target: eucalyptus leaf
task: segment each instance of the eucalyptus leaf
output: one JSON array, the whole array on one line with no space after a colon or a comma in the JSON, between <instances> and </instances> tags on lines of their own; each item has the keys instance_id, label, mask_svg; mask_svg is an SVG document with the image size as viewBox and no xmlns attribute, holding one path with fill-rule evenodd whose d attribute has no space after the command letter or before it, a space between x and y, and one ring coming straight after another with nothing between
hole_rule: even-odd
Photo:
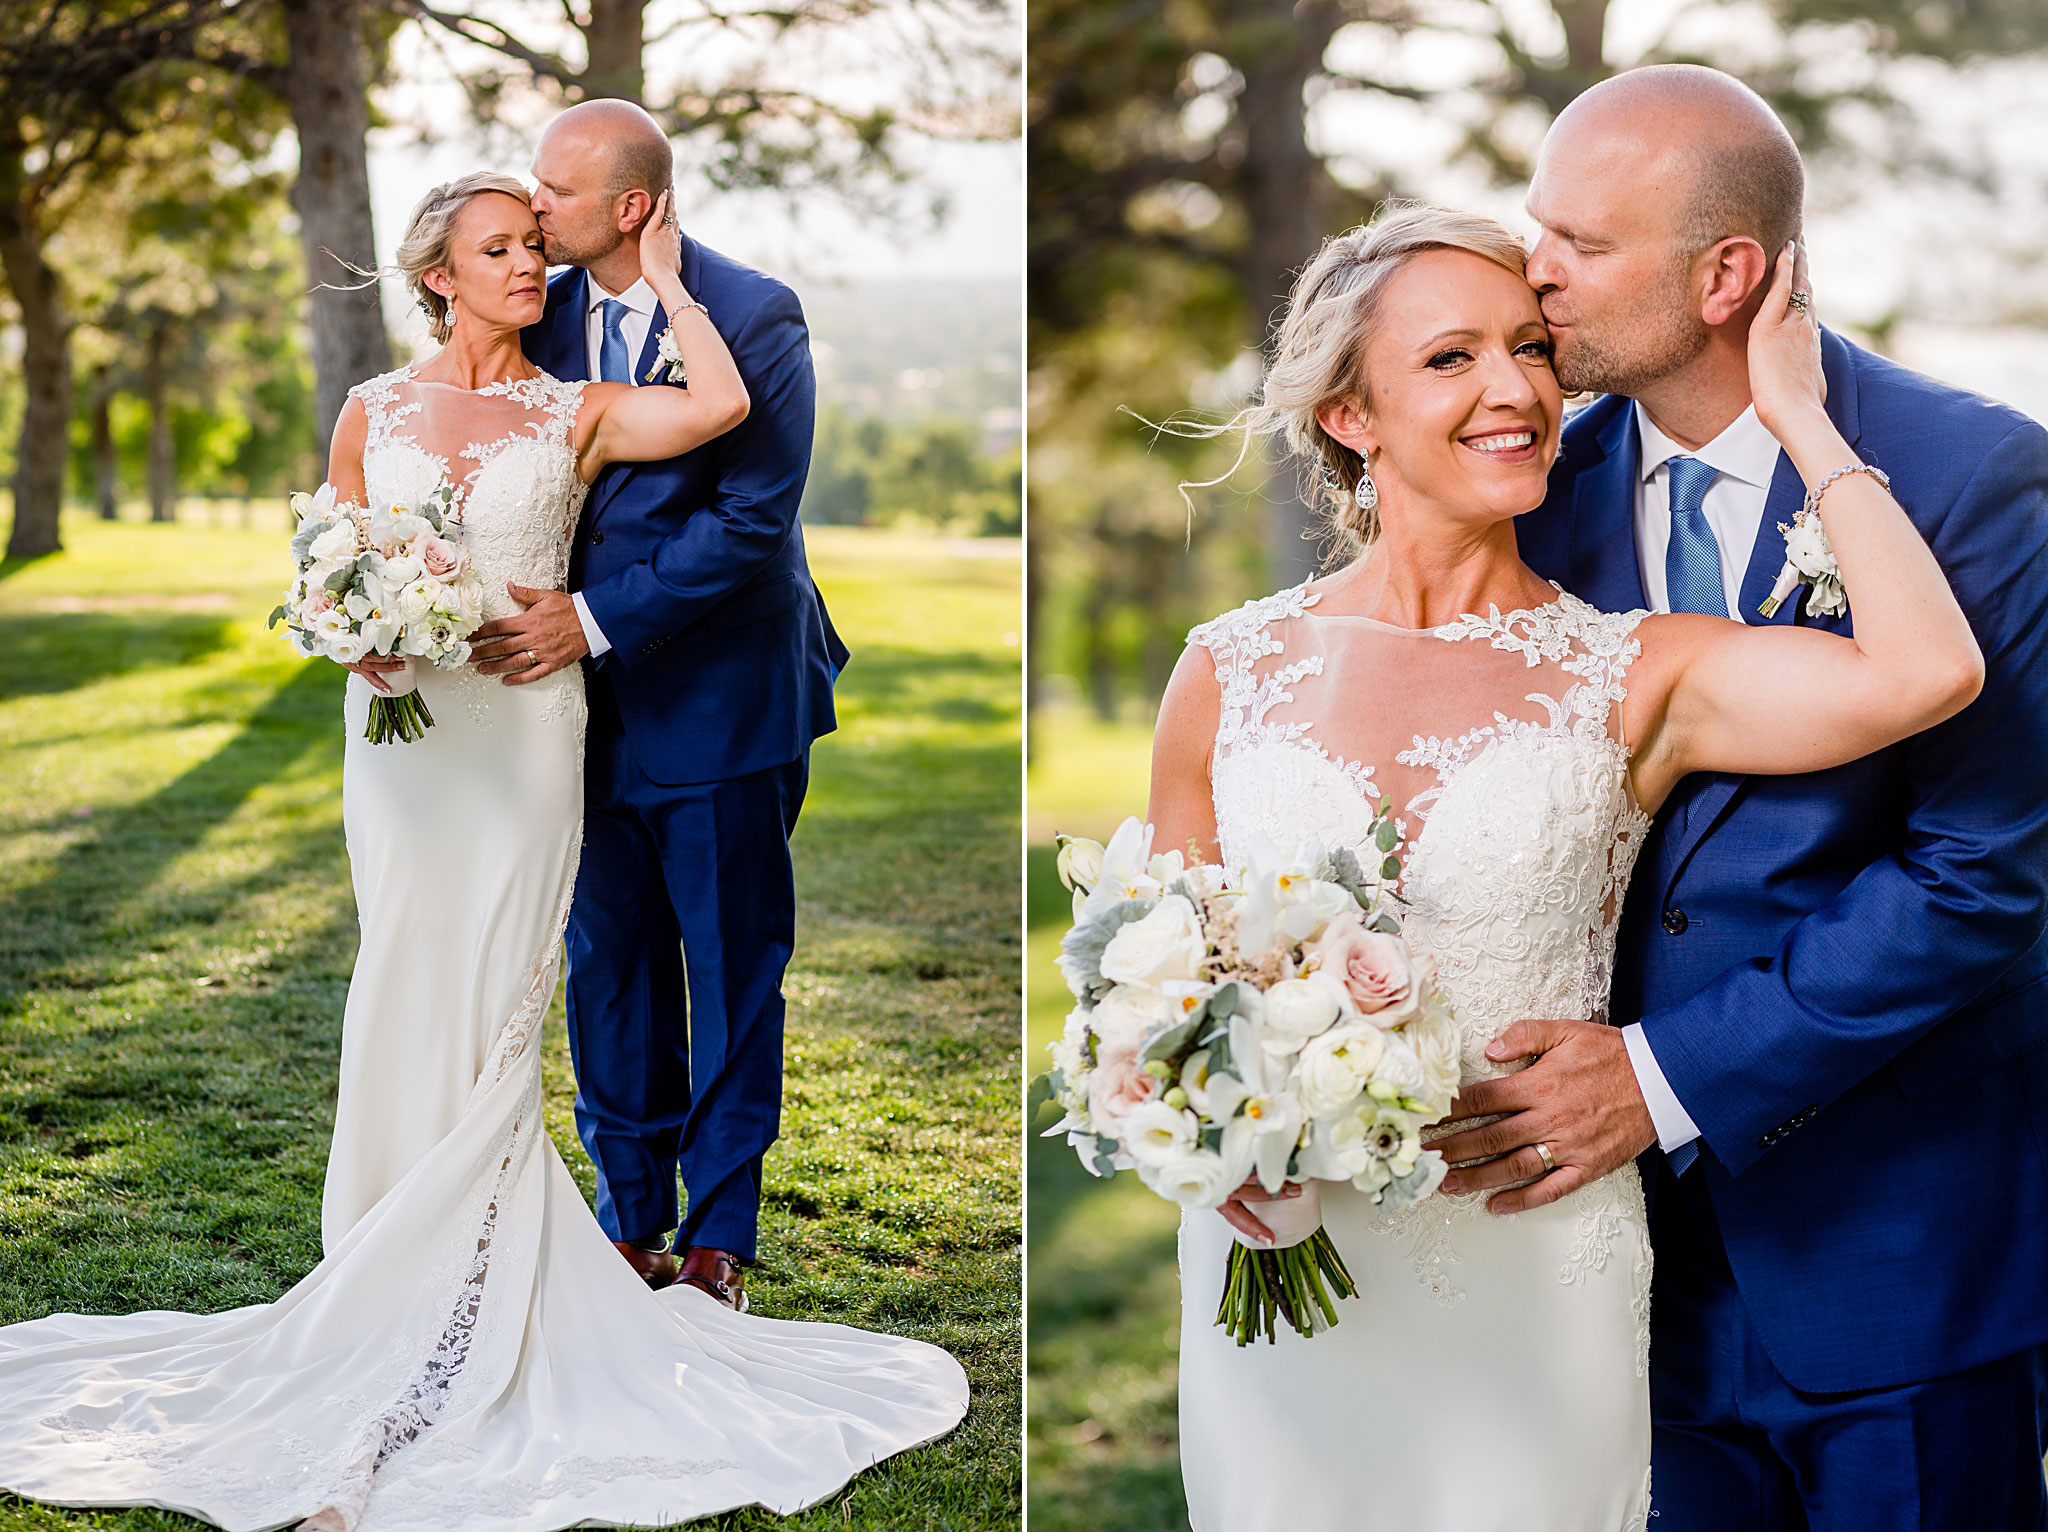
<instances>
[{"instance_id":1,"label":"eucalyptus leaf","mask_svg":"<svg viewBox=\"0 0 2048 1532\"><path fill-rule=\"evenodd\" d=\"M1203 1012L1198 1012L1183 1021L1168 1025L1148 1042L1142 1051L1141 1062L1169 1059L1187 1044L1191 1035L1204 1018Z\"/></svg>"},{"instance_id":2,"label":"eucalyptus leaf","mask_svg":"<svg viewBox=\"0 0 2048 1532\"><path fill-rule=\"evenodd\" d=\"M287 616L287 607L280 603L270 614L266 624L267 629L274 628L278 622Z\"/></svg>"},{"instance_id":3,"label":"eucalyptus leaf","mask_svg":"<svg viewBox=\"0 0 2048 1532\"><path fill-rule=\"evenodd\" d=\"M1102 955L1110 941L1124 925L1141 919L1157 906L1157 900L1140 899L1123 901L1070 929L1062 939L1060 966L1076 999L1092 1005L1115 986L1102 977L1100 970Z\"/></svg>"},{"instance_id":4,"label":"eucalyptus leaf","mask_svg":"<svg viewBox=\"0 0 2048 1532\"><path fill-rule=\"evenodd\" d=\"M1381 819L1374 834L1376 847L1382 852L1391 853L1398 843L1398 833L1392 819Z\"/></svg>"},{"instance_id":5,"label":"eucalyptus leaf","mask_svg":"<svg viewBox=\"0 0 2048 1532\"><path fill-rule=\"evenodd\" d=\"M1116 1172L1114 1156L1120 1146L1117 1141L1098 1136L1094 1140L1094 1160L1090 1171L1099 1177L1106 1178L1113 1177Z\"/></svg>"},{"instance_id":6,"label":"eucalyptus leaf","mask_svg":"<svg viewBox=\"0 0 2048 1532\"><path fill-rule=\"evenodd\" d=\"M1388 856L1381 865L1381 875L1383 879L1390 881L1397 879L1401 872L1401 864L1397 858Z\"/></svg>"},{"instance_id":7,"label":"eucalyptus leaf","mask_svg":"<svg viewBox=\"0 0 2048 1532\"><path fill-rule=\"evenodd\" d=\"M1225 1132L1221 1127L1212 1126L1202 1129L1198 1134L1198 1142L1201 1148L1214 1152L1220 1152Z\"/></svg>"}]
</instances>

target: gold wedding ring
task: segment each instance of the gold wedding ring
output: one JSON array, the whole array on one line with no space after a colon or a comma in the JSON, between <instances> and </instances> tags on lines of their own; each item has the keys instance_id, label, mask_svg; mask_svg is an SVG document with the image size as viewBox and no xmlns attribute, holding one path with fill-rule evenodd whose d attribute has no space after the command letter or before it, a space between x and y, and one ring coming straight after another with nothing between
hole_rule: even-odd
<instances>
[{"instance_id":1,"label":"gold wedding ring","mask_svg":"<svg viewBox=\"0 0 2048 1532\"><path fill-rule=\"evenodd\" d=\"M1547 1143L1539 1142L1533 1146L1544 1168L1545 1174L1557 1170L1557 1163Z\"/></svg>"},{"instance_id":2,"label":"gold wedding ring","mask_svg":"<svg viewBox=\"0 0 2048 1532\"><path fill-rule=\"evenodd\" d=\"M526 653L530 669L538 665L536 652L529 649Z\"/></svg>"}]
</instances>

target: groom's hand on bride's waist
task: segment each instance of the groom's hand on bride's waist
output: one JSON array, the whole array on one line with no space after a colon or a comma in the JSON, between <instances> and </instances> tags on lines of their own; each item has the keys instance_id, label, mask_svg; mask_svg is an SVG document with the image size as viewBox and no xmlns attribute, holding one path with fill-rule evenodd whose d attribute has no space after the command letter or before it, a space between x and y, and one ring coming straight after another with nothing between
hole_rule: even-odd
<instances>
[{"instance_id":1,"label":"groom's hand on bride's waist","mask_svg":"<svg viewBox=\"0 0 2048 1532\"><path fill-rule=\"evenodd\" d=\"M1534 1055L1534 1062L1518 1073L1465 1085L1447 1122L1506 1114L1498 1119L1432 1142L1456 1168L1443 1183L1445 1192L1501 1191L1488 1200L1489 1211L1506 1215L1545 1205L1622 1166L1658 1141L1620 1029L1591 1021L1532 1020L1515 1023L1486 1049L1489 1058L1501 1063Z\"/></svg>"},{"instance_id":2,"label":"groom's hand on bride's waist","mask_svg":"<svg viewBox=\"0 0 2048 1532\"><path fill-rule=\"evenodd\" d=\"M589 652L589 642L572 598L564 592L528 588L508 581L507 591L526 610L514 617L500 618L481 625L471 637L472 658L481 674L501 676L505 685L523 685L570 666Z\"/></svg>"}]
</instances>

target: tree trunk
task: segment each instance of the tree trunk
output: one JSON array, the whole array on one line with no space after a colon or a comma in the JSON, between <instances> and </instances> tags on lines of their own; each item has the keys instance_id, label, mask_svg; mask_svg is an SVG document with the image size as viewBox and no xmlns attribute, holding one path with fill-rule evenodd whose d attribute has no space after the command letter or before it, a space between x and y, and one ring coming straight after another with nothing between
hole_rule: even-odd
<instances>
[{"instance_id":1,"label":"tree trunk","mask_svg":"<svg viewBox=\"0 0 2048 1532\"><path fill-rule=\"evenodd\" d=\"M587 50L587 63L583 77L586 97L617 97L644 104L644 0L590 0L590 21L582 28Z\"/></svg>"},{"instance_id":2,"label":"tree trunk","mask_svg":"<svg viewBox=\"0 0 2048 1532\"><path fill-rule=\"evenodd\" d=\"M117 459L111 426L111 371L109 365L101 364L94 369L92 441L95 505L102 520L116 520L118 515L117 488Z\"/></svg>"},{"instance_id":3,"label":"tree trunk","mask_svg":"<svg viewBox=\"0 0 2048 1532\"><path fill-rule=\"evenodd\" d=\"M41 232L23 164L24 145L9 123L0 133L0 266L20 313L24 339L22 366L26 395L14 483L14 519L6 551L9 558L31 558L61 551L60 515L69 448L68 432L73 400L71 329L60 277L44 258Z\"/></svg>"},{"instance_id":4,"label":"tree trunk","mask_svg":"<svg viewBox=\"0 0 2048 1532\"><path fill-rule=\"evenodd\" d=\"M170 522L176 520L175 449L168 415L165 355L168 343L167 326L160 322L151 325L146 343L144 379L145 397L150 419L146 458L147 489L151 522Z\"/></svg>"},{"instance_id":5,"label":"tree trunk","mask_svg":"<svg viewBox=\"0 0 2048 1532\"><path fill-rule=\"evenodd\" d=\"M391 368L391 354L376 283L352 292L335 288L358 280L339 261L367 270L376 264L367 171L366 136L368 119L361 21L357 0L283 0L289 50L285 93L299 139L299 171L292 195L311 292L310 315L312 354L316 375L316 451L324 474L333 429L350 387Z\"/></svg>"},{"instance_id":6,"label":"tree trunk","mask_svg":"<svg viewBox=\"0 0 2048 1532\"><path fill-rule=\"evenodd\" d=\"M1306 139L1306 88L1321 70L1323 54L1344 16L1330 0L1243 0L1231 10L1222 47L1246 81L1236 107L1245 147L1237 173L1249 234L1239 260L1240 276L1262 348L1300 267L1312 256L1329 230L1339 191ZM1315 546L1308 536L1312 516L1289 467L1281 465L1277 451L1267 491L1269 555L1276 587L1292 586L1315 571Z\"/></svg>"}]
</instances>

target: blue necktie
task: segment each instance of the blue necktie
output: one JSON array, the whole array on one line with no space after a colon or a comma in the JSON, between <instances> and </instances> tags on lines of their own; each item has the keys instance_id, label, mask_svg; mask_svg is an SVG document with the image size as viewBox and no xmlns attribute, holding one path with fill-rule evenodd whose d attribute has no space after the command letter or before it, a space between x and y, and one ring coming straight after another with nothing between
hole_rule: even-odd
<instances>
[{"instance_id":1,"label":"blue necktie","mask_svg":"<svg viewBox=\"0 0 2048 1532\"><path fill-rule=\"evenodd\" d=\"M1666 558L1667 605L1671 612L1729 616L1718 543L1703 510L1704 494L1720 472L1697 459L1680 455L1667 460L1670 533Z\"/></svg>"},{"instance_id":2,"label":"blue necktie","mask_svg":"<svg viewBox=\"0 0 2048 1532\"><path fill-rule=\"evenodd\" d=\"M619 300L606 298L602 301L603 317L603 332L600 355L600 381L630 383L630 362L622 326L629 307Z\"/></svg>"}]
</instances>

